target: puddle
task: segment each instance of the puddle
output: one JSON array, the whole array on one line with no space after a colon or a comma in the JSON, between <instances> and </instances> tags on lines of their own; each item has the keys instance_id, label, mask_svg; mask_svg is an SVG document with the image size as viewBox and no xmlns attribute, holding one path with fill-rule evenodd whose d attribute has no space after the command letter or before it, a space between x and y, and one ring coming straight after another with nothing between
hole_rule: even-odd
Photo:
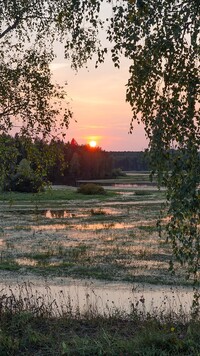
<instances>
[{"instance_id":1,"label":"puddle","mask_svg":"<svg viewBox=\"0 0 200 356\"><path fill-rule=\"evenodd\" d=\"M56 230L63 230L69 228L73 228L77 230L89 230L116 229L131 228L137 225L133 224L119 223L95 223L93 224L89 224L85 225L83 224L77 225L79 224L71 225L63 224L43 225L34 225L30 226L31 229L37 231L44 231L51 230L49 231Z\"/></svg>"},{"instance_id":2,"label":"puddle","mask_svg":"<svg viewBox=\"0 0 200 356\"><path fill-rule=\"evenodd\" d=\"M167 258L171 256L168 245L162 240L158 239L158 235L155 229L159 210L156 200L149 202L143 196L144 201L139 202L120 200L117 195L112 201L83 201L47 202L39 204L36 208L27 204L18 210L16 206L11 208L6 207L2 214L0 236L0 255L2 252L2 262L7 258L18 263L21 268L19 273L23 275L36 263L38 275L44 273L49 276L51 272L50 266L59 266L63 264L67 275L79 277L95 277L99 272L101 276L119 281L132 280L151 282L161 281L163 283L182 283L184 270L179 268L175 277L168 274ZM54 269L57 275L64 274L64 270L59 267ZM38 260L26 259L27 256L32 256L39 254ZM81 255L79 244L83 244L83 250L87 252ZM92 268L87 270L87 266Z\"/></svg>"},{"instance_id":3,"label":"puddle","mask_svg":"<svg viewBox=\"0 0 200 356\"><path fill-rule=\"evenodd\" d=\"M11 294L11 290L17 297L20 293L24 296L29 295L42 296L43 300L49 303L55 299L59 308L65 309L69 308L69 300L74 313L79 308L80 314L88 310L93 310L101 314L109 314L115 311L116 309L130 313L133 307L146 312L169 313L178 313L182 312L188 314L192 305L193 297L193 289L184 287L154 286L142 284L110 283L95 281L87 281L75 280L68 278L55 278L54 281L42 280L33 280L29 281L21 278L17 286L12 280L9 284L0 284L1 293Z\"/></svg>"},{"instance_id":4,"label":"puddle","mask_svg":"<svg viewBox=\"0 0 200 356\"><path fill-rule=\"evenodd\" d=\"M140 206L145 205L151 205L149 204L154 205L161 204L165 202L164 198L163 200L148 200L132 201L117 201L107 202L103 204L107 206L111 205L113 206L130 205L142 205ZM101 203L99 203L99 206L101 206Z\"/></svg>"},{"instance_id":5,"label":"puddle","mask_svg":"<svg viewBox=\"0 0 200 356\"><path fill-rule=\"evenodd\" d=\"M125 191L125 192L122 191L118 193L121 195L126 196L133 196L134 194L134 192L129 192Z\"/></svg>"},{"instance_id":6,"label":"puddle","mask_svg":"<svg viewBox=\"0 0 200 356\"><path fill-rule=\"evenodd\" d=\"M67 224L55 224L51 225L49 224L47 225L32 225L29 227L33 230L38 231L45 231L49 230L52 231L59 230L63 230L69 227L68 226Z\"/></svg>"},{"instance_id":7,"label":"puddle","mask_svg":"<svg viewBox=\"0 0 200 356\"><path fill-rule=\"evenodd\" d=\"M78 230L94 230L111 229L118 229L131 228L135 226L135 224L120 223L116 222L118 223L98 223L83 225L74 225L73 227L77 229Z\"/></svg>"},{"instance_id":8,"label":"puddle","mask_svg":"<svg viewBox=\"0 0 200 356\"><path fill-rule=\"evenodd\" d=\"M119 222L113 223L115 222L105 223L107 222L97 223L93 223L85 225L84 224L78 225L78 224L70 226L78 230L93 230L112 229L125 229L141 227L145 227L145 226L149 227L153 226L152 227L156 226L156 224L157 220L153 219L155 220L141 220L138 222L134 221L133 223Z\"/></svg>"},{"instance_id":9,"label":"puddle","mask_svg":"<svg viewBox=\"0 0 200 356\"><path fill-rule=\"evenodd\" d=\"M43 215L47 218L53 219L56 218L75 218L73 217L80 218L85 217L89 215L119 215L119 211L116 209L109 208L105 209L101 209L95 208L97 209L92 209L82 213L80 208L78 212L77 210L73 212L68 210L59 209L53 210L48 210L43 212L42 215Z\"/></svg>"},{"instance_id":10,"label":"puddle","mask_svg":"<svg viewBox=\"0 0 200 356\"><path fill-rule=\"evenodd\" d=\"M64 210L48 210L44 212L43 215L47 218L53 219L54 218L70 218L75 216L75 214L68 212L70 211Z\"/></svg>"},{"instance_id":11,"label":"puddle","mask_svg":"<svg viewBox=\"0 0 200 356\"><path fill-rule=\"evenodd\" d=\"M118 183L114 184L113 187L120 188L125 188L123 189L130 188L139 188L137 187L143 188L152 187L156 186L156 183L149 182L143 183L144 182L140 183L126 183L128 184Z\"/></svg>"},{"instance_id":12,"label":"puddle","mask_svg":"<svg viewBox=\"0 0 200 356\"><path fill-rule=\"evenodd\" d=\"M148 219L150 220L140 220L139 222L135 221L131 223L123 222L107 222L109 223L104 222L100 223L76 224L71 224L67 223L63 224L48 224L26 225L28 226L19 225L12 227L11 226L7 227L6 226L6 230L13 230L13 228L17 230L21 230L30 231L30 230L37 231L51 231L68 229L75 229L80 231L87 230L97 230L118 229L127 229L141 227L145 226L150 227L148 226L153 226L156 224L157 220L153 219ZM1 244L1 239L0 241L0 246Z\"/></svg>"},{"instance_id":13,"label":"puddle","mask_svg":"<svg viewBox=\"0 0 200 356\"><path fill-rule=\"evenodd\" d=\"M121 215L122 212L123 211L115 208L107 208L103 209L105 208L101 209L97 208L96 209L92 209L91 208L90 213L92 213L92 215L96 215L94 214L97 213L97 216L99 211L99 215Z\"/></svg>"},{"instance_id":14,"label":"puddle","mask_svg":"<svg viewBox=\"0 0 200 356\"><path fill-rule=\"evenodd\" d=\"M19 258L15 259L15 262L19 264L21 266L36 266L37 264L37 263L34 259L24 258Z\"/></svg>"}]
</instances>

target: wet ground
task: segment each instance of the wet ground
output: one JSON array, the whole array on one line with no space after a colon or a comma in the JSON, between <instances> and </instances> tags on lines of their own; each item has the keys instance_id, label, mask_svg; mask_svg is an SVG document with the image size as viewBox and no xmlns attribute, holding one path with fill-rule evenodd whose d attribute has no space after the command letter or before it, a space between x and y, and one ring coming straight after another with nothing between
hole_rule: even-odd
<instances>
[{"instance_id":1,"label":"wet ground","mask_svg":"<svg viewBox=\"0 0 200 356\"><path fill-rule=\"evenodd\" d=\"M74 314L78 312L82 314L89 310L93 313L110 315L113 313L120 312L130 313L136 309L144 313L153 313L154 315L162 315L163 313L189 315L191 312L194 293L193 289L189 287L183 287L157 286L149 284L134 283L132 284L123 283L92 280L86 280L67 278L61 278L57 277L52 280L51 278L41 278L34 279L28 275L17 278L17 284L15 278L9 278L7 282L0 283L0 296L5 294L8 296L13 294L17 297L22 296L25 298L40 299L47 304L51 303L55 303L56 308L55 312L65 311L66 312L70 310ZM6 281L6 273L4 277Z\"/></svg>"},{"instance_id":2,"label":"wet ground","mask_svg":"<svg viewBox=\"0 0 200 356\"><path fill-rule=\"evenodd\" d=\"M2 286L11 283L27 281L34 282L36 288L41 288L47 281L54 291L58 292L61 286L65 289L65 293L69 293L69 285L72 299L74 299L73 288L80 293L79 300L85 301L83 305L88 301L84 295L96 296L97 300L105 306L106 301L117 306L126 300L129 306L138 301L142 305L143 296L149 306L153 297L157 308L157 301L163 299L163 290L173 296L169 287L162 286L168 284L174 288L178 285L185 284L184 269L178 269L175 276L169 273L169 261L171 257L171 250L165 239L165 232L162 238L158 237L157 224L161 209L164 205L163 192L159 192L155 189L131 187L127 190L116 186L115 189L120 194L103 202L98 199L66 201L62 200L58 201L36 202L32 201L24 202L4 202L0 204L0 274ZM167 218L164 212L162 217L164 225ZM191 292L183 292L187 297ZM181 304L191 303L184 300ZM176 294L180 297L181 289ZM136 285L140 285L137 293ZM91 286L91 278L94 282ZM148 282L151 286L147 287Z\"/></svg>"}]
</instances>

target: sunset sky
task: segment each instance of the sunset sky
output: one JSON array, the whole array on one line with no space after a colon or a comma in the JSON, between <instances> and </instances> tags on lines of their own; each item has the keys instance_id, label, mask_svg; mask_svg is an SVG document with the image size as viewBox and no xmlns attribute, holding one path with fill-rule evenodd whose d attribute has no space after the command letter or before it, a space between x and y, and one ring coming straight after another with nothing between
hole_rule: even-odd
<instances>
[{"instance_id":1,"label":"sunset sky","mask_svg":"<svg viewBox=\"0 0 200 356\"><path fill-rule=\"evenodd\" d=\"M128 79L128 62L123 59L121 69L116 69L110 59L105 60L107 61L95 70L93 61L89 65L89 70L85 68L80 69L78 73L74 72L66 61L58 59L52 64L53 75L57 82L61 83L67 80L68 84L68 99L75 117L71 122L65 139L70 142L73 137L80 144L85 144L92 140L97 141L97 145L103 149L109 151L143 151L148 145L144 132L143 126L135 123L135 128L132 134L129 134L129 128L131 116L131 110L129 105L125 100L126 87L125 86Z\"/></svg>"}]
</instances>

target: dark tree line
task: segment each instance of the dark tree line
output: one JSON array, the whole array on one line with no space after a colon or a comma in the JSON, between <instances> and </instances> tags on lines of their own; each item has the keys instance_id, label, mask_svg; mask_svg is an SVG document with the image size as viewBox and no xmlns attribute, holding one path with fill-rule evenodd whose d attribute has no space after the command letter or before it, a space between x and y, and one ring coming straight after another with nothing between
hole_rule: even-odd
<instances>
[{"instance_id":1,"label":"dark tree line","mask_svg":"<svg viewBox=\"0 0 200 356\"><path fill-rule=\"evenodd\" d=\"M88 145L78 145L75 140L66 143L60 140L53 139L49 142L42 139L38 139L32 140L26 137L17 135L14 137L4 134L0 136L0 153L1 185L4 190L37 191L44 184L49 182L53 184L75 184L77 179L95 179L108 178L112 176L112 156L107 152L103 151L100 147L92 148Z\"/></svg>"},{"instance_id":2,"label":"dark tree line","mask_svg":"<svg viewBox=\"0 0 200 356\"><path fill-rule=\"evenodd\" d=\"M1 180L0 185L5 190L36 191L48 182L52 184L64 184L75 185L77 179L103 179L116 177L120 171L119 169L128 171L131 170L148 170L148 163L147 158L144 152L107 152L98 147L92 148L88 145L78 145L74 139L70 142L65 143L64 141L56 139L49 141L37 138L34 140L17 134L13 137L9 135L3 134L0 137L0 160Z\"/></svg>"},{"instance_id":3,"label":"dark tree line","mask_svg":"<svg viewBox=\"0 0 200 356\"><path fill-rule=\"evenodd\" d=\"M138 152L126 151L122 152L118 151L119 152L110 152L111 156L112 156L113 166L114 169L120 168L124 171L146 171L150 170L148 156L146 152Z\"/></svg>"},{"instance_id":4,"label":"dark tree line","mask_svg":"<svg viewBox=\"0 0 200 356\"><path fill-rule=\"evenodd\" d=\"M99 147L92 148L88 145L79 145L72 139L71 143L65 143L62 141L52 141L49 145L54 147L56 152L55 157L55 162L50 168L48 172L48 177L50 181L54 184L75 184L77 179L100 179L107 178L111 177L112 173L112 158L110 154Z\"/></svg>"}]
</instances>

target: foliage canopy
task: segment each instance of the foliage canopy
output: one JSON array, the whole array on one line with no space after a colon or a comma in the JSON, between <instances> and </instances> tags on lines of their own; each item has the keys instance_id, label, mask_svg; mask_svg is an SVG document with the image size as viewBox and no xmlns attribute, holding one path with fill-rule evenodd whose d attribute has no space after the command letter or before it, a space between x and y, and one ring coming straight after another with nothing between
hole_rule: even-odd
<instances>
[{"instance_id":1,"label":"foliage canopy","mask_svg":"<svg viewBox=\"0 0 200 356\"><path fill-rule=\"evenodd\" d=\"M10 129L14 118L20 117L23 124L23 132L40 132L49 133L54 123L55 117L62 113L62 101L66 99L63 90L52 83L49 65L55 56L53 49L53 41L60 41L64 43L66 58L71 58L72 65L76 70L95 54L97 54L97 63L103 62L107 49L102 46L99 39L100 28L106 28L107 38L112 46L111 51L114 66L120 66L120 56L123 55L130 60L130 76L127 83L126 97L132 108L131 132L135 120L142 121L145 125L146 134L149 139L149 150L151 154L153 171L158 173L159 184L167 186L169 217L168 230L175 254L181 263L188 263L189 271L195 274L198 270L200 254L199 229L199 207L200 203L198 187L200 174L199 149L200 140L199 127L200 122L199 107L200 80L199 75L199 47L200 5L199 0L81 0L35 0L31 1L23 0L6 1L0 0L0 37L1 41L0 64L1 81L0 86L0 129L4 131ZM110 16L103 22L100 10L105 4L110 6ZM60 125L65 128L72 113L65 108ZM57 106L52 103L52 98L56 98ZM174 156L172 148L178 150Z\"/></svg>"}]
</instances>

